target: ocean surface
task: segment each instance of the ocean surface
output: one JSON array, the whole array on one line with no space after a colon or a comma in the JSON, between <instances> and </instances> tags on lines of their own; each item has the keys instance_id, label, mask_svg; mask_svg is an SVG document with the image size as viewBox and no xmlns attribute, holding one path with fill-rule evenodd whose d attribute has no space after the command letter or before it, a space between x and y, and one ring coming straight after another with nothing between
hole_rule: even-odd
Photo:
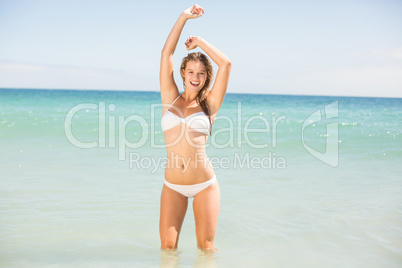
<instances>
[{"instance_id":1,"label":"ocean surface","mask_svg":"<svg viewBox=\"0 0 402 268\"><path fill-rule=\"evenodd\" d=\"M213 162L221 190L221 205L214 254L197 250L191 201L183 225L178 251L161 251L158 231L160 194L164 177L163 169L166 155L160 122L161 108L159 92L138 92L54 90L0 89L0 267L402 267L402 99L238 94L227 94L209 138L207 153Z\"/></svg>"}]
</instances>

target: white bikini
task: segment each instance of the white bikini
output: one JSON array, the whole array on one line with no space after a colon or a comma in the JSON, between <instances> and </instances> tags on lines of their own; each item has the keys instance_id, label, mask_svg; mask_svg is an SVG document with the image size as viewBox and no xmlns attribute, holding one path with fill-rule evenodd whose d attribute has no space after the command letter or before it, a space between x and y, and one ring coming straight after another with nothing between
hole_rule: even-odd
<instances>
[{"instance_id":1,"label":"white bikini","mask_svg":"<svg viewBox=\"0 0 402 268\"><path fill-rule=\"evenodd\" d=\"M175 114L169 110L176 101L181 95L181 93L172 103L169 107L167 111L163 115L161 121L161 127L164 132L182 123L186 124L192 129L198 132L209 135L212 126L208 117L204 112L198 112L190 115L186 117L180 117ZM216 176L214 175L211 179L205 182L197 184L191 185L181 185L169 183L165 177L164 183L166 186L187 197L190 198L194 197L195 195L209 186L216 182Z\"/></svg>"},{"instance_id":2,"label":"white bikini","mask_svg":"<svg viewBox=\"0 0 402 268\"><path fill-rule=\"evenodd\" d=\"M169 110L176 101L181 95L181 93L172 103L162 117L161 124L162 130L165 131L174 127L180 124L180 123L184 123L193 129L199 132L206 134L210 134L211 125L210 121L207 115L203 112L198 112L190 115L186 117L180 117L175 114Z\"/></svg>"},{"instance_id":3,"label":"white bikini","mask_svg":"<svg viewBox=\"0 0 402 268\"><path fill-rule=\"evenodd\" d=\"M208 187L216 182L216 177L214 174L213 178L205 182L197 184L189 185L182 185L169 183L165 178L164 183L167 187L168 187L181 194L189 198L192 198L201 191Z\"/></svg>"}]
</instances>

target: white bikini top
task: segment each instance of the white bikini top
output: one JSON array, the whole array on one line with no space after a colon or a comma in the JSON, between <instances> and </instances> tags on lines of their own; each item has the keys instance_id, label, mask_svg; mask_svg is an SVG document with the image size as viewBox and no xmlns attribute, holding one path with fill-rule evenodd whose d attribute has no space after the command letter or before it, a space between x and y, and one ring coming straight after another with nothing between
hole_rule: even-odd
<instances>
[{"instance_id":1,"label":"white bikini top","mask_svg":"<svg viewBox=\"0 0 402 268\"><path fill-rule=\"evenodd\" d=\"M170 129L180 124L180 123L184 123L193 129L199 132L206 134L210 134L211 126L210 121L207 115L203 112L199 112L195 113L183 118L178 116L169 110L175 102L181 95L181 93L172 103L169 107L167 111L163 115L161 121L161 126L163 131Z\"/></svg>"}]
</instances>

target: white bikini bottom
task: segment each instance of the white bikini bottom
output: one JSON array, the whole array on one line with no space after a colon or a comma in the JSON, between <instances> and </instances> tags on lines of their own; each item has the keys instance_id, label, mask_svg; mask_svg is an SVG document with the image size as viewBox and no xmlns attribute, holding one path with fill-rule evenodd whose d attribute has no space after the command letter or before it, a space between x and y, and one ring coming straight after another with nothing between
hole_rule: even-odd
<instances>
[{"instance_id":1,"label":"white bikini bottom","mask_svg":"<svg viewBox=\"0 0 402 268\"><path fill-rule=\"evenodd\" d=\"M164 184L168 187L185 196L189 198L192 198L201 191L216 182L216 177L214 174L213 178L205 182L197 184L189 185L183 185L173 184L166 181L166 179L164 180Z\"/></svg>"}]
</instances>

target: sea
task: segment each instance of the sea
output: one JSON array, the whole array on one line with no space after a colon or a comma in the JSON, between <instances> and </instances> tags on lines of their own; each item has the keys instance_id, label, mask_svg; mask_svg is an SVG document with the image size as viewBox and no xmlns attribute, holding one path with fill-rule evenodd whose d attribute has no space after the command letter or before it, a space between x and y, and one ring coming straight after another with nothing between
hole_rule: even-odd
<instances>
[{"instance_id":1,"label":"sea","mask_svg":"<svg viewBox=\"0 0 402 268\"><path fill-rule=\"evenodd\" d=\"M162 108L159 92L27 89L3 89L0 94L0 267L365 267L402 267L402 98L379 98L238 94L228 93L218 114L208 141L206 151L213 164L221 191L221 203L214 251L197 250L194 218L190 199L177 250L166 251L160 250L159 227L160 194L163 185L166 151L160 123Z\"/></svg>"}]
</instances>

